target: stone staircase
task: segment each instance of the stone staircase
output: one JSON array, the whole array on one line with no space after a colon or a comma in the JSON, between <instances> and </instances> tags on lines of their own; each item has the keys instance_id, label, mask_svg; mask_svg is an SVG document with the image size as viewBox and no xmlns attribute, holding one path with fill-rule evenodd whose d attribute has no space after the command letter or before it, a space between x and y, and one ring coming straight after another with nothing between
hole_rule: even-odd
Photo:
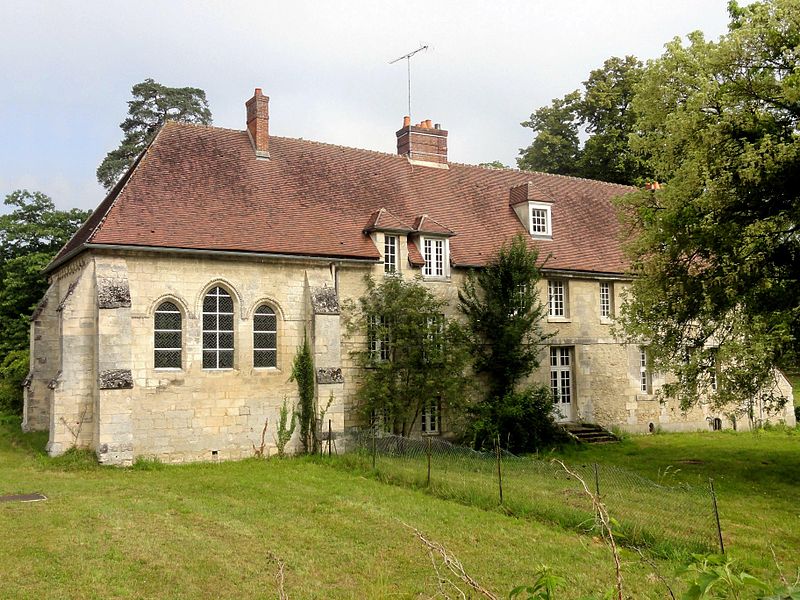
<instances>
[{"instance_id":1,"label":"stone staircase","mask_svg":"<svg viewBox=\"0 0 800 600\"><path fill-rule=\"evenodd\" d=\"M613 433L596 424L582 423L561 423L562 428L574 439L580 442L589 444L612 443L620 441Z\"/></svg>"}]
</instances>

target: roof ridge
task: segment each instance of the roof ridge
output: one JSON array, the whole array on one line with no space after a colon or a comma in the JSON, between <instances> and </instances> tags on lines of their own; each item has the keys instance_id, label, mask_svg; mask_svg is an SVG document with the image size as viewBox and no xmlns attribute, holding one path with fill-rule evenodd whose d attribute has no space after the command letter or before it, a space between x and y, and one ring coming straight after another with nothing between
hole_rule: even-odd
<instances>
[{"instance_id":1,"label":"roof ridge","mask_svg":"<svg viewBox=\"0 0 800 600\"><path fill-rule=\"evenodd\" d=\"M635 186L610 182L601 180L582 177L544 172L510 167L496 167L486 166L482 164L472 164L455 161L448 161L449 164L462 167L482 169L482 170L500 172L510 172L526 174L540 175L548 177L555 177L578 181L583 181L624 188L639 189Z\"/></svg>"},{"instance_id":2,"label":"roof ridge","mask_svg":"<svg viewBox=\"0 0 800 600\"><path fill-rule=\"evenodd\" d=\"M569 180L593 183L636 190L636 186L611 182L583 177L567 175L510 167L494 167L448 160L448 164L462 167L493 171L529 174L561 178ZM327 142L296 137L270 135L270 138L302 142L322 146L398 158L405 160L405 156L394 153ZM215 129L244 134L247 130L222 127L215 125L208 125L170 120L166 123L183 126L189 126L198 128Z\"/></svg>"}]
</instances>

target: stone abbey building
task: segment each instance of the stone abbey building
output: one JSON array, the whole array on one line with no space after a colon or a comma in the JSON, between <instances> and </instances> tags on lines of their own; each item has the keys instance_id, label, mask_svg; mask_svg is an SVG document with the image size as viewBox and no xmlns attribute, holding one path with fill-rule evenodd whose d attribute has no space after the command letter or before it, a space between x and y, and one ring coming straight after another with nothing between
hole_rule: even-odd
<instances>
[{"instance_id":1,"label":"stone abbey building","mask_svg":"<svg viewBox=\"0 0 800 600\"><path fill-rule=\"evenodd\" d=\"M143 455L171 462L251 457L267 418L273 431L283 399L297 402L296 384L288 382L294 355L308 331L315 359L318 399L334 398L328 414L337 433L359 424L351 352L367 340L346 335L339 309L341 299L356 299L364 293L364 274L420 276L433 292L448 301L448 318L456 315L457 291L469 269L482 266L503 242L522 232L547 260L540 292L549 309L547 328L555 332L534 378L552 383L564 419L614 425L630 431L706 429L731 426L726 417L701 406L684 415L673 401L658 403L652 392L659 382L649 371L643 348L618 343L610 328L628 280L612 198L632 190L624 186L555 175L463 165L447 161L447 132L429 121L412 125L407 118L398 132L396 155L269 135L268 99L259 88L247 103L247 122L244 131L169 122L49 266L50 287L33 316L31 328L31 371L25 386L24 428L49 431L48 452L57 455L75 444L95 449L101 462L124 465ZM426 435L447 431L446 411L432 405L424 417ZM791 402L779 418L794 424ZM780 389L790 395L788 383L780 377Z\"/></svg>"}]
</instances>

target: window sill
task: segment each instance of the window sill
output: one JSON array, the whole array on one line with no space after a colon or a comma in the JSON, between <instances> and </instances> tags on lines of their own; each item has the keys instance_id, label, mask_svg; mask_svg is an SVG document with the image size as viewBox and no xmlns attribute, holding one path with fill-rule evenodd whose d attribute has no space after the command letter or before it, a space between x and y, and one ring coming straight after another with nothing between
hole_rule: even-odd
<instances>
[{"instance_id":1,"label":"window sill","mask_svg":"<svg viewBox=\"0 0 800 600\"><path fill-rule=\"evenodd\" d=\"M171 373L178 373L183 372L183 368L179 368L159 367L154 367L154 370L158 372Z\"/></svg>"},{"instance_id":2,"label":"window sill","mask_svg":"<svg viewBox=\"0 0 800 600\"><path fill-rule=\"evenodd\" d=\"M263 373L276 372L277 374L281 370L277 367L253 367L254 371Z\"/></svg>"},{"instance_id":3,"label":"window sill","mask_svg":"<svg viewBox=\"0 0 800 600\"><path fill-rule=\"evenodd\" d=\"M547 318L547 322L558 323L569 323L571 322L571 318L567 317L559 316L548 316Z\"/></svg>"},{"instance_id":4,"label":"window sill","mask_svg":"<svg viewBox=\"0 0 800 600\"><path fill-rule=\"evenodd\" d=\"M441 432L440 431L437 431L433 432L421 432L421 435L427 437L437 436L441 436Z\"/></svg>"},{"instance_id":5,"label":"window sill","mask_svg":"<svg viewBox=\"0 0 800 600\"><path fill-rule=\"evenodd\" d=\"M450 283L450 277L448 276L441 276L423 275L423 281L440 282Z\"/></svg>"},{"instance_id":6,"label":"window sill","mask_svg":"<svg viewBox=\"0 0 800 600\"><path fill-rule=\"evenodd\" d=\"M600 319L600 323L602 324L609 325L613 325L614 323L614 318L612 317L602 317L601 315Z\"/></svg>"}]
</instances>

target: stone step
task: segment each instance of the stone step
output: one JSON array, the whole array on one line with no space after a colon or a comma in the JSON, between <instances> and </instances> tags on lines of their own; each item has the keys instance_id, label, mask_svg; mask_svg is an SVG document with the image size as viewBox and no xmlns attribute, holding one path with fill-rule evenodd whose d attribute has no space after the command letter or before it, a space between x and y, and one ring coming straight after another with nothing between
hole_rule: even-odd
<instances>
[{"instance_id":1,"label":"stone step","mask_svg":"<svg viewBox=\"0 0 800 600\"><path fill-rule=\"evenodd\" d=\"M595 424L577 423L565 423L561 426L575 438L580 442L593 444L606 443L614 443L619 441L615 435L601 427Z\"/></svg>"}]
</instances>

